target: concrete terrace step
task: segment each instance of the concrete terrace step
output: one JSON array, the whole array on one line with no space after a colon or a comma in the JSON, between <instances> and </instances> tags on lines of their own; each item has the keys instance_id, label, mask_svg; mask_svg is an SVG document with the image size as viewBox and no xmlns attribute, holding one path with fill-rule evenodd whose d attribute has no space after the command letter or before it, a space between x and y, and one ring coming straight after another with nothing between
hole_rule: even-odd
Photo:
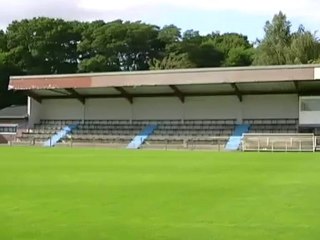
<instances>
[{"instance_id":1,"label":"concrete terrace step","mask_svg":"<svg viewBox=\"0 0 320 240\"><path fill-rule=\"evenodd\" d=\"M242 137L243 134L248 132L250 127L250 125L248 124L239 124L241 125L237 125L232 136L230 137L228 142L226 145L225 149L229 151L234 151L239 149L241 143Z\"/></svg>"}]
</instances>

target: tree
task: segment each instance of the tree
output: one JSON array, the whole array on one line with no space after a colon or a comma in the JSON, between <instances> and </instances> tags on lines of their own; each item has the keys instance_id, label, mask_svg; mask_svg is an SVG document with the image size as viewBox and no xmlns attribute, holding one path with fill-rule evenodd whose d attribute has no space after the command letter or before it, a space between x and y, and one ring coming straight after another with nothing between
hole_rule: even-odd
<instances>
[{"instance_id":1,"label":"tree","mask_svg":"<svg viewBox=\"0 0 320 240\"><path fill-rule=\"evenodd\" d=\"M166 50L161 58L152 62L154 68L162 69L199 67L240 66L247 66L252 63L253 53L253 46L249 42L246 36L240 34L232 33L221 34L217 32L205 36L201 36L198 31L190 30L185 31L181 39L179 32L174 26L170 26L170 31L165 31L165 33L170 35L165 35L167 40Z\"/></svg>"},{"instance_id":2,"label":"tree","mask_svg":"<svg viewBox=\"0 0 320 240\"><path fill-rule=\"evenodd\" d=\"M101 72L108 71L110 72L115 71L119 71L119 64L117 64L117 59L115 59L111 60L102 55L96 55L89 58L85 59L81 61L81 64L79 64L79 72Z\"/></svg>"},{"instance_id":3,"label":"tree","mask_svg":"<svg viewBox=\"0 0 320 240\"><path fill-rule=\"evenodd\" d=\"M188 30L183 34L183 38L177 52L181 54L182 53L186 53L190 61L194 66L199 68L204 67L216 67L220 66L223 61L223 54L215 45L211 40L206 37L200 35L198 31Z\"/></svg>"},{"instance_id":4,"label":"tree","mask_svg":"<svg viewBox=\"0 0 320 240\"><path fill-rule=\"evenodd\" d=\"M6 68L7 68L6 59L6 53L5 53L1 51L0 54L0 93L2 93L6 91L7 90L8 82L8 72Z\"/></svg>"},{"instance_id":5,"label":"tree","mask_svg":"<svg viewBox=\"0 0 320 240\"><path fill-rule=\"evenodd\" d=\"M25 74L39 74L62 73L71 73L77 71L78 60L77 45L80 40L81 35L77 30L78 22L67 22L61 19L41 18L36 18L29 20L15 21L10 24L7 30L7 44L9 51L9 56L12 62L16 62L18 66Z\"/></svg>"},{"instance_id":6,"label":"tree","mask_svg":"<svg viewBox=\"0 0 320 240\"><path fill-rule=\"evenodd\" d=\"M311 64L320 64L320 58L315 60L311 62L309 63Z\"/></svg>"},{"instance_id":7,"label":"tree","mask_svg":"<svg viewBox=\"0 0 320 240\"><path fill-rule=\"evenodd\" d=\"M273 17L272 23L267 22L265 28L265 34L264 39L260 40L258 45L254 60L254 64L259 65L270 65L293 64L306 64L314 62L320 59L320 44L315 34L308 31L301 25L297 31L292 33L291 30L291 25L284 14L281 12Z\"/></svg>"},{"instance_id":8,"label":"tree","mask_svg":"<svg viewBox=\"0 0 320 240\"><path fill-rule=\"evenodd\" d=\"M196 31L192 29L188 30L186 30L183 34L183 40L188 40L201 39L201 35L200 35L199 31Z\"/></svg>"},{"instance_id":9,"label":"tree","mask_svg":"<svg viewBox=\"0 0 320 240\"><path fill-rule=\"evenodd\" d=\"M320 44L314 33L313 35L310 31L306 31L304 27L301 25L298 30L298 31L292 34L292 41L289 49L288 56L288 63L295 64L305 64L313 62L320 58Z\"/></svg>"},{"instance_id":10,"label":"tree","mask_svg":"<svg viewBox=\"0 0 320 240\"><path fill-rule=\"evenodd\" d=\"M217 67L221 66L224 59L224 56L222 52L214 46L211 41L205 41L198 45L189 45L190 49L188 52L189 58L193 64L194 63L198 68L207 67Z\"/></svg>"},{"instance_id":11,"label":"tree","mask_svg":"<svg viewBox=\"0 0 320 240\"><path fill-rule=\"evenodd\" d=\"M196 67L196 65L190 61L190 60L187 54L185 53L180 54L172 53L160 60L156 59L153 59L150 63L150 69L153 70L175 69L192 68Z\"/></svg>"},{"instance_id":12,"label":"tree","mask_svg":"<svg viewBox=\"0 0 320 240\"><path fill-rule=\"evenodd\" d=\"M110 70L110 65L112 70L121 71L144 70L149 70L149 60L157 56L163 47L158 37L159 27L139 22L125 22L118 20L95 27L91 31L91 36L83 35L82 42L79 46L79 50L83 53L89 53L84 56L83 60L80 64L80 69L86 69L86 71L92 71L88 64L89 58L95 58L99 54L100 64L104 62L104 67L99 69L106 71ZM88 67L82 67L83 63ZM104 60L101 61L103 56Z\"/></svg>"},{"instance_id":13,"label":"tree","mask_svg":"<svg viewBox=\"0 0 320 240\"><path fill-rule=\"evenodd\" d=\"M267 21L264 28L265 35L262 40L258 41L258 45L256 53L254 59L254 65L279 65L287 63L287 53L290 46L292 40L291 33L291 23L287 19L286 15L280 12L273 17L272 22Z\"/></svg>"},{"instance_id":14,"label":"tree","mask_svg":"<svg viewBox=\"0 0 320 240\"><path fill-rule=\"evenodd\" d=\"M12 104L25 104L26 102L26 98L23 94L19 93L16 93L12 91L8 90L9 78L12 75L16 75L21 74L21 73L17 67L13 64L8 61L8 54L5 52L0 51L0 109L11 105Z\"/></svg>"},{"instance_id":15,"label":"tree","mask_svg":"<svg viewBox=\"0 0 320 240\"><path fill-rule=\"evenodd\" d=\"M168 45L179 42L181 39L181 30L177 27L174 25L167 25L160 29L160 30L158 34L158 37L160 40L161 41L167 45Z\"/></svg>"},{"instance_id":16,"label":"tree","mask_svg":"<svg viewBox=\"0 0 320 240\"><path fill-rule=\"evenodd\" d=\"M229 33L221 34L216 32L207 36L207 37L217 49L223 53L224 58L221 64L223 66L247 66L252 64L253 58L253 46L248 40L247 36L241 34L235 33Z\"/></svg>"},{"instance_id":17,"label":"tree","mask_svg":"<svg viewBox=\"0 0 320 240\"><path fill-rule=\"evenodd\" d=\"M237 48L233 48L228 51L228 54L224 62L224 66L250 66L252 63L254 54L254 50L253 48L235 47Z\"/></svg>"},{"instance_id":18,"label":"tree","mask_svg":"<svg viewBox=\"0 0 320 240\"><path fill-rule=\"evenodd\" d=\"M95 39L95 33L97 29L107 24L104 21L100 20L99 21L95 21L90 23L87 22L80 25L81 33L81 39L77 47L77 51L79 55L80 65L79 63L79 68L82 69L82 61L85 60L89 59L97 55L98 54L96 49L92 48L92 43Z\"/></svg>"},{"instance_id":19,"label":"tree","mask_svg":"<svg viewBox=\"0 0 320 240\"><path fill-rule=\"evenodd\" d=\"M7 37L4 31L2 30L0 30L0 51L2 52L6 52L8 50L7 45Z\"/></svg>"}]
</instances>

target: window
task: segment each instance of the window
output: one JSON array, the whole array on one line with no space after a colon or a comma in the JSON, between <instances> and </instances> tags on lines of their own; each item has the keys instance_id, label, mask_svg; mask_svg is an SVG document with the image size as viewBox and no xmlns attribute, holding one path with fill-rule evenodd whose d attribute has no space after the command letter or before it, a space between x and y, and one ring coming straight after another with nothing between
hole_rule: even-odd
<instances>
[{"instance_id":1,"label":"window","mask_svg":"<svg viewBox=\"0 0 320 240\"><path fill-rule=\"evenodd\" d=\"M320 111L320 97L319 99L315 98L311 98L313 99L301 99L300 110L303 111Z\"/></svg>"},{"instance_id":2,"label":"window","mask_svg":"<svg viewBox=\"0 0 320 240\"><path fill-rule=\"evenodd\" d=\"M8 125L0 125L0 133L15 133L17 131L17 127L16 126Z\"/></svg>"}]
</instances>

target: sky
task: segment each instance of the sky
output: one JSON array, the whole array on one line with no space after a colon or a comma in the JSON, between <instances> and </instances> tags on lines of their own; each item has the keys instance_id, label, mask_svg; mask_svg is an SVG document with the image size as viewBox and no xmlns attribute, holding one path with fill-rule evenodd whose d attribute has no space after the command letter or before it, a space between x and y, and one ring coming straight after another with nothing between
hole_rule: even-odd
<instances>
[{"instance_id":1,"label":"sky","mask_svg":"<svg viewBox=\"0 0 320 240\"><path fill-rule=\"evenodd\" d=\"M170 24L174 24L179 27L184 31L190 29L199 30L201 34L206 34L214 31L225 32L237 32L247 35L251 41L264 37L263 26L267 20L271 20L274 14L283 11L291 22L294 30L302 23L308 30L315 31L320 30L320 0L270 0L266 1L254 0L157 0L57 0L0 0L0 28L5 29L11 21L41 16L60 18L68 20L77 20L90 21L100 19L107 21L118 19L134 21L140 20L144 22L162 26Z\"/></svg>"}]
</instances>

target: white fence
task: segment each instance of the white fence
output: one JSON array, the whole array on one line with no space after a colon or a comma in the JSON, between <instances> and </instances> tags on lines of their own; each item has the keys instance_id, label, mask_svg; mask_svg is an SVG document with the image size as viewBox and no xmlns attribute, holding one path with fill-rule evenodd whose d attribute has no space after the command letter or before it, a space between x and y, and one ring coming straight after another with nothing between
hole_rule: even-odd
<instances>
[{"instance_id":1,"label":"white fence","mask_svg":"<svg viewBox=\"0 0 320 240\"><path fill-rule=\"evenodd\" d=\"M147 148L152 149L161 149L165 150L169 149L202 150L225 151L225 146L228 141L229 137L225 137L221 136L217 137L188 137L178 136L174 137L174 136L169 137L161 136L152 137L146 141L142 148L147 149Z\"/></svg>"},{"instance_id":2,"label":"white fence","mask_svg":"<svg viewBox=\"0 0 320 240\"><path fill-rule=\"evenodd\" d=\"M277 151L290 152L288 151L302 152L315 151L316 147L316 137L312 134L261 134L255 133L257 134L244 134L242 142L242 151L270 151L274 152Z\"/></svg>"}]
</instances>

